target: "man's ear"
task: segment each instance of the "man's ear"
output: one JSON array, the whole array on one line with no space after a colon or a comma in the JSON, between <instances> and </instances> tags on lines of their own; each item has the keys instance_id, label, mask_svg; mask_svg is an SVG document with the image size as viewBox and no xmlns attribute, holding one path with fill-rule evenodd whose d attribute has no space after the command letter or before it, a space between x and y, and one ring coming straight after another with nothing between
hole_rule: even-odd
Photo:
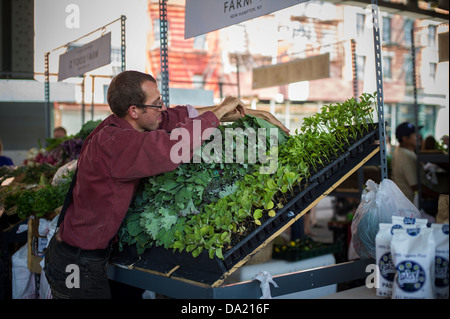
<instances>
[{"instance_id":1,"label":"man's ear","mask_svg":"<svg viewBox=\"0 0 450 319\"><path fill-rule=\"evenodd\" d=\"M127 111L127 113L131 118L136 120L137 118L138 120L139 115L137 111L137 107L133 105L131 105Z\"/></svg>"}]
</instances>

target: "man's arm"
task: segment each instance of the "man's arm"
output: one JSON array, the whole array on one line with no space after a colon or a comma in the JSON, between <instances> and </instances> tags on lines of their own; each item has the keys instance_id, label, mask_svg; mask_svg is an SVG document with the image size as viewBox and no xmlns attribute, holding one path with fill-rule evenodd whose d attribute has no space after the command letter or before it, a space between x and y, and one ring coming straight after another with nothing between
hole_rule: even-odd
<instances>
[{"instance_id":1,"label":"man's arm","mask_svg":"<svg viewBox=\"0 0 450 319\"><path fill-rule=\"evenodd\" d=\"M269 112L261 110L257 110L246 108L242 102L236 98L232 97L227 97L222 103L226 102L228 98L230 102L230 100L235 100L239 101L240 105L245 109L245 113L265 120L270 123L278 127L282 130L289 135L290 130L283 125L278 119ZM241 112L235 109L225 114L221 117L219 117L220 121L225 122L232 122L237 120L243 116ZM204 112L214 110L214 108L221 108L221 104L217 106L195 107L198 111L200 115Z\"/></svg>"},{"instance_id":2,"label":"man's arm","mask_svg":"<svg viewBox=\"0 0 450 319\"><path fill-rule=\"evenodd\" d=\"M290 130L281 123L274 115L267 111L251 109L246 109L246 114L252 115L253 116L258 117L278 127L288 135L289 135Z\"/></svg>"},{"instance_id":3,"label":"man's arm","mask_svg":"<svg viewBox=\"0 0 450 319\"><path fill-rule=\"evenodd\" d=\"M237 98L229 96L227 96L219 105L200 107L195 107L200 115L208 111L212 112L217 116L220 121L227 121L224 119L232 113L236 120L241 117L245 116L246 110L244 103Z\"/></svg>"}]
</instances>

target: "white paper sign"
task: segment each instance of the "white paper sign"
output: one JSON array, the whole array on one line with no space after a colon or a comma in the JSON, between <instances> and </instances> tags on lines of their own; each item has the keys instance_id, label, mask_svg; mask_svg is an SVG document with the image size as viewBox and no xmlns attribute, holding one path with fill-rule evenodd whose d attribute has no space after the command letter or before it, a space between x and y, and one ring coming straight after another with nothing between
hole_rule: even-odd
<instances>
[{"instance_id":1,"label":"white paper sign","mask_svg":"<svg viewBox=\"0 0 450 319\"><path fill-rule=\"evenodd\" d=\"M301 3L309 0L186 0L185 33L185 39L200 35L248 20L264 15Z\"/></svg>"},{"instance_id":2,"label":"white paper sign","mask_svg":"<svg viewBox=\"0 0 450 319\"><path fill-rule=\"evenodd\" d=\"M58 82L71 77L83 75L85 73L111 63L111 31L98 39L60 55L59 60L59 65Z\"/></svg>"}]
</instances>

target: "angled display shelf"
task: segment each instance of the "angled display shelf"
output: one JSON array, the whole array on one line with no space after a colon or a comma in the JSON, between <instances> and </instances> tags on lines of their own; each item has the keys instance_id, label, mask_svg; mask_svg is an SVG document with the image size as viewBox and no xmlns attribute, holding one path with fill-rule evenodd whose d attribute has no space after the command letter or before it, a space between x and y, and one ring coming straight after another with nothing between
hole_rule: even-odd
<instances>
[{"instance_id":1,"label":"angled display shelf","mask_svg":"<svg viewBox=\"0 0 450 319\"><path fill-rule=\"evenodd\" d=\"M173 298L261 298L260 282L252 281L229 285L225 284L225 280L280 234L305 214L323 198L328 195L345 180L371 159L378 155L374 165L381 165L381 179L387 178L386 148L381 51L380 43L378 1L372 0L372 10L374 41L374 48L377 88L378 127L356 142L341 156L312 176L304 188L298 190L285 206L277 212L275 216L264 221L261 225L232 248L223 254L224 259L211 259L203 253L196 258L189 254L177 253L160 248L150 249L142 255L124 252L113 254L108 269L109 278L126 284L156 292ZM369 258L277 276L273 278L282 288L273 292L274 297L294 292L367 277L366 266L375 262ZM163 9L162 16L166 14ZM160 4L166 1L160 0Z\"/></svg>"},{"instance_id":2,"label":"angled display shelf","mask_svg":"<svg viewBox=\"0 0 450 319\"><path fill-rule=\"evenodd\" d=\"M225 279L248 261L263 248L300 218L322 199L328 195L347 178L379 152L380 148L378 142L379 132L376 128L350 146L345 153L309 178L307 185L297 192L283 208L277 211L275 216L264 221L260 226L229 250L223 254L224 260L216 258L210 259L206 253L194 258L190 253L174 253L170 250L158 247L151 248L139 256L132 251L114 252L111 259L111 267L120 269L110 269L110 278L117 280L116 275L119 270L127 272L125 277L142 276L146 273L150 275L163 277L175 281L187 283L206 288L218 288L224 283Z\"/></svg>"}]
</instances>

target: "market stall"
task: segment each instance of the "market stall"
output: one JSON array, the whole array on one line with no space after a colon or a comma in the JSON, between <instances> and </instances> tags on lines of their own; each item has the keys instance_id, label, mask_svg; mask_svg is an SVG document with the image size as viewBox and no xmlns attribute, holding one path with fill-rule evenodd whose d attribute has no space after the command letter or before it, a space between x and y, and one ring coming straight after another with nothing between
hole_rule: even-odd
<instances>
[{"instance_id":1,"label":"market stall","mask_svg":"<svg viewBox=\"0 0 450 319\"><path fill-rule=\"evenodd\" d=\"M376 264L373 254L367 258L335 264L331 245L316 255L308 255L309 268L305 269L299 251L291 251L289 267L295 264L298 269L275 275L265 270L282 266L271 264L273 260L261 263L262 271L252 280L233 282L232 277L249 264L255 257L272 244L284 232L300 219L323 198L331 194L366 164L379 166L382 181L387 179L387 172L380 45L377 4L373 0L372 7L377 77L377 92L341 103L326 105L316 114L306 119L302 131L288 137L277 131L277 162L276 170L268 174L261 173L262 168L269 168L262 161L246 165L236 161L227 166L222 162L205 166L185 163L178 171L144 180L119 232L119 243L114 247L108 268L108 277L112 280L175 298L243 298L276 297L368 277L367 266ZM46 180L54 178L56 170L46 177L42 172L34 183L43 187L20 186L12 184L4 194L5 212L2 216L8 231L28 222L28 256L42 257L38 237L35 222L40 218L51 221L58 212L71 177L66 177L62 183L50 186ZM229 127L235 130L277 130L262 121L247 117ZM161 62L167 68L166 21L164 17L165 0L161 0L162 29ZM168 72L163 67L163 97L168 104ZM26 207L25 192L33 203L49 204L42 209ZM59 168L77 157L69 156L60 161L53 159ZM48 153L33 157L33 161L51 160ZM40 273L38 258L29 268L34 273ZM250 136L241 136L243 145L248 148ZM272 136L261 137L272 147ZM207 189L213 194L210 198L204 195ZM67 141L57 141L57 148ZM222 133L228 128L221 125ZM273 257L286 258L282 254Z\"/></svg>"}]
</instances>

